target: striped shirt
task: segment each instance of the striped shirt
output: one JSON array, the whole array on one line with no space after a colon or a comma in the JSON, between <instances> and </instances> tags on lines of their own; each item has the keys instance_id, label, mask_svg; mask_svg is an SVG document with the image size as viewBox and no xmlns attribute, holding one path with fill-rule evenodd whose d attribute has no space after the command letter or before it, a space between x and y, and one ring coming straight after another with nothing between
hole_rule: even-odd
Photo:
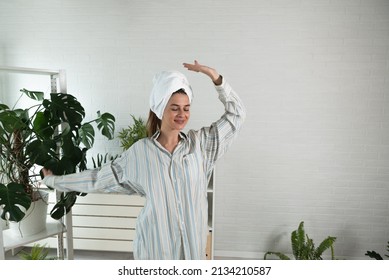
<instances>
[{"instance_id":1,"label":"striped shirt","mask_svg":"<svg viewBox=\"0 0 389 280\"><path fill-rule=\"evenodd\" d=\"M169 153L157 140L159 131L153 137L141 139L128 149L117 159L98 169L94 169L64 176L47 176L43 182L47 185L62 191L95 192L116 192L128 194L137 194L145 197L146 201L144 206L137 219L136 232L136 237L134 241L134 259L170 260L175 259L205 259L205 254L208 228L208 215L207 186L215 163L226 151L240 129L245 117L245 110L243 104L227 82L223 80L223 84L215 87L225 108L225 112L221 118L209 127L204 127L199 130L191 130L186 134L180 133L181 139L173 153Z\"/></svg>"}]
</instances>

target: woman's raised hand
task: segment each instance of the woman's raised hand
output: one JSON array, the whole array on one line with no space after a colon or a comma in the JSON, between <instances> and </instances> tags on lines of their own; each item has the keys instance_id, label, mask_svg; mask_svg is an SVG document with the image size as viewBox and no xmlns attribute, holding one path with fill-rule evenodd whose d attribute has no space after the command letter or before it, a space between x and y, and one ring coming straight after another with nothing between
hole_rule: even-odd
<instances>
[{"instance_id":1,"label":"woman's raised hand","mask_svg":"<svg viewBox=\"0 0 389 280\"><path fill-rule=\"evenodd\" d=\"M193 64L187 63L183 63L184 67L191 71L200 72L210 77L215 84L217 84L218 80L220 77L219 73L214 69L210 67L200 64L195 59Z\"/></svg>"}]
</instances>

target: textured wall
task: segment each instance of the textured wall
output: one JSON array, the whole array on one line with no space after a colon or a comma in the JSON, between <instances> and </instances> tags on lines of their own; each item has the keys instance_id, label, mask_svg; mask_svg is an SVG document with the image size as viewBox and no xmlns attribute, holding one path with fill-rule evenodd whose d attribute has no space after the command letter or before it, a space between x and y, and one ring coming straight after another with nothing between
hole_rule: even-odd
<instances>
[{"instance_id":1,"label":"textured wall","mask_svg":"<svg viewBox=\"0 0 389 280\"><path fill-rule=\"evenodd\" d=\"M98 108L115 114L119 128L130 124L130 114L146 117L152 74L163 69L184 70L180 64L195 59L218 69L241 96L248 110L247 121L239 139L217 167L217 198L215 244L217 255L261 258L266 250L290 251L289 233L304 219L307 233L318 243L328 235L336 236L335 253L341 258L364 259L366 249L384 253L389 234L389 1L363 0L236 1L123 1L36 0L32 1L0 1L0 63L15 66L66 69L68 76L68 92L76 95L85 106L90 120ZM190 129L208 125L223 112L208 78L195 73L187 73L195 92ZM121 152L118 141L107 142L99 140L96 152Z\"/></svg>"}]
</instances>

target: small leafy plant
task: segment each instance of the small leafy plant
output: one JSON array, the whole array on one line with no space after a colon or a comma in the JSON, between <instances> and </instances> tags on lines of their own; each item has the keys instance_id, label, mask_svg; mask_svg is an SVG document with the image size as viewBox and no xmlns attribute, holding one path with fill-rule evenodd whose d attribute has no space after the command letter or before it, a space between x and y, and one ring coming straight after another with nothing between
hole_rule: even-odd
<instances>
[{"instance_id":1,"label":"small leafy plant","mask_svg":"<svg viewBox=\"0 0 389 280\"><path fill-rule=\"evenodd\" d=\"M132 115L131 116L133 120L133 125L123 129L118 133L118 139L119 137L121 143L121 147L125 150L129 149L134 143L143 138L147 137L147 133L146 126L142 118L137 118Z\"/></svg>"},{"instance_id":2,"label":"small leafy plant","mask_svg":"<svg viewBox=\"0 0 389 280\"><path fill-rule=\"evenodd\" d=\"M336 237L329 236L321 242L319 246L316 249L312 239L305 233L303 220L299 225L298 229L292 232L291 237L291 242L293 254L296 260L323 260L322 255L327 249L331 249L331 259L334 260L334 250L333 245L336 239ZM280 252L276 252L268 251L264 256L265 261L268 255L273 255L277 256L280 260L291 260L286 254Z\"/></svg>"},{"instance_id":3,"label":"small leafy plant","mask_svg":"<svg viewBox=\"0 0 389 280\"><path fill-rule=\"evenodd\" d=\"M26 252L25 250L21 251L18 255L22 260L54 260L57 258L53 257L48 257L49 252L49 248L45 246L47 245L34 244L30 252Z\"/></svg>"},{"instance_id":4,"label":"small leafy plant","mask_svg":"<svg viewBox=\"0 0 389 280\"><path fill-rule=\"evenodd\" d=\"M365 255L368 256L373 259L379 260L383 260L383 257L378 253L374 251L367 251ZM389 242L388 240L387 251L389 254ZM384 256L388 258L389 258L389 255L385 254Z\"/></svg>"}]
</instances>

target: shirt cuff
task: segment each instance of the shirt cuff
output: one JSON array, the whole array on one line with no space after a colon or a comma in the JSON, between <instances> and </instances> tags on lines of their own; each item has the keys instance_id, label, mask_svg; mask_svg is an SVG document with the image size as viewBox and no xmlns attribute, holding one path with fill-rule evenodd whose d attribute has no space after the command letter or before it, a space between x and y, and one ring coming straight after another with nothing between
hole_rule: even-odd
<instances>
[{"instance_id":1,"label":"shirt cuff","mask_svg":"<svg viewBox=\"0 0 389 280\"><path fill-rule=\"evenodd\" d=\"M223 87L225 83L225 79L221 74L220 76L222 79L222 83L219 85L215 85L215 84L213 85L217 88L216 89L219 87Z\"/></svg>"},{"instance_id":2,"label":"shirt cuff","mask_svg":"<svg viewBox=\"0 0 389 280\"><path fill-rule=\"evenodd\" d=\"M229 84L224 77L223 77L221 85L215 85L215 89L216 89L219 95L219 99L223 101L223 102L229 97L230 93L232 90L231 86Z\"/></svg>"},{"instance_id":3,"label":"shirt cuff","mask_svg":"<svg viewBox=\"0 0 389 280\"><path fill-rule=\"evenodd\" d=\"M44 185L45 184L47 186L52 187L54 186L54 182L55 176L49 175L50 176L45 176L42 181Z\"/></svg>"}]
</instances>

